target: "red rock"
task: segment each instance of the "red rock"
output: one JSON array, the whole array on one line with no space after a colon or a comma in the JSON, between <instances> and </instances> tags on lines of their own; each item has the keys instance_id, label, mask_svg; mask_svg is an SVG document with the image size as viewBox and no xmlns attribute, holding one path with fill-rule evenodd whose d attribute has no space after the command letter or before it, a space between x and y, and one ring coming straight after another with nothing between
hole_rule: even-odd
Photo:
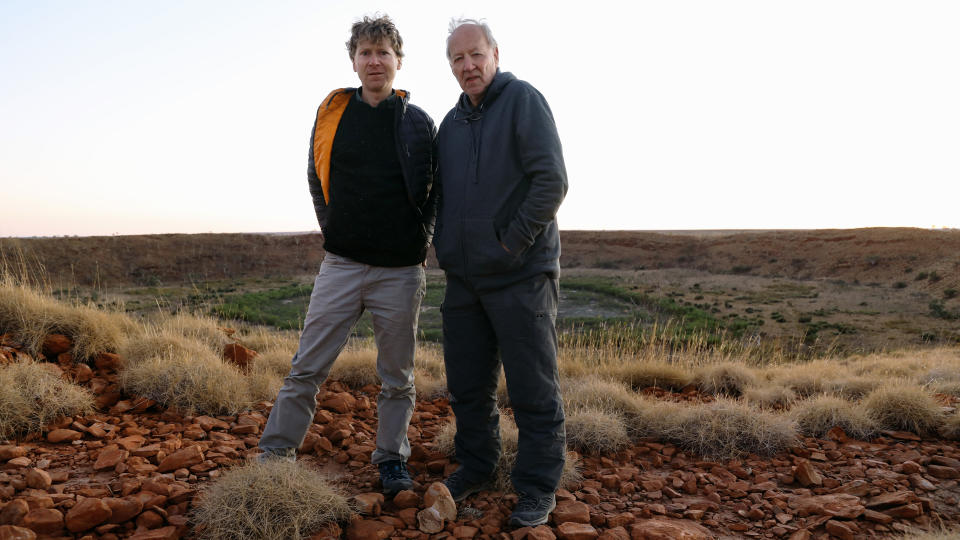
<instances>
[{"instance_id":1,"label":"red rock","mask_svg":"<svg viewBox=\"0 0 960 540\"><path fill-rule=\"evenodd\" d=\"M923 514L923 509L920 503L915 503L889 508L882 510L882 513L886 514L895 518L914 518Z\"/></svg>"},{"instance_id":2,"label":"red rock","mask_svg":"<svg viewBox=\"0 0 960 540\"><path fill-rule=\"evenodd\" d=\"M564 523L569 522L585 524L590 524L590 508L585 503L578 501L560 501L552 513L552 517L555 523Z\"/></svg>"},{"instance_id":3,"label":"red rock","mask_svg":"<svg viewBox=\"0 0 960 540\"><path fill-rule=\"evenodd\" d=\"M112 353L99 353L94 359L94 366L99 370L117 370L123 363L121 358L119 355Z\"/></svg>"},{"instance_id":4,"label":"red rock","mask_svg":"<svg viewBox=\"0 0 960 540\"><path fill-rule=\"evenodd\" d=\"M115 445L110 445L110 446L103 448L99 453L96 461L93 466L94 470L99 471L113 469L120 463L126 460L128 456L128 452L119 448Z\"/></svg>"},{"instance_id":5,"label":"red rock","mask_svg":"<svg viewBox=\"0 0 960 540\"><path fill-rule=\"evenodd\" d=\"M573 522L562 522L557 527L558 538L561 540L592 540L598 538L599 535L595 528L589 524Z\"/></svg>"},{"instance_id":6,"label":"red rock","mask_svg":"<svg viewBox=\"0 0 960 540\"><path fill-rule=\"evenodd\" d=\"M136 517L143 509L143 504L139 499L132 497L126 497L122 498L105 498L104 501L111 511L111 517L107 520L111 523L122 523L130 520Z\"/></svg>"},{"instance_id":7,"label":"red rock","mask_svg":"<svg viewBox=\"0 0 960 540\"><path fill-rule=\"evenodd\" d=\"M391 536L395 528L390 525L378 520L367 520L359 519L351 522L346 531L346 536L347 540L383 540Z\"/></svg>"},{"instance_id":8,"label":"red rock","mask_svg":"<svg viewBox=\"0 0 960 540\"><path fill-rule=\"evenodd\" d=\"M863 513L864 507L857 496L846 494L831 494L816 496L796 496L788 499L788 505L795 510L802 517L810 515L820 515L850 519L855 519Z\"/></svg>"},{"instance_id":9,"label":"red rock","mask_svg":"<svg viewBox=\"0 0 960 540\"><path fill-rule=\"evenodd\" d=\"M223 352L223 357L226 361L235 365L245 373L249 371L249 365L253 358L257 356L256 352L241 345L234 343L230 343L225 346Z\"/></svg>"},{"instance_id":10,"label":"red rock","mask_svg":"<svg viewBox=\"0 0 960 540\"><path fill-rule=\"evenodd\" d=\"M915 502L918 498L916 494L912 491L906 490L884 493L868 500L865 506L872 509L884 508L903 505Z\"/></svg>"},{"instance_id":11,"label":"red rock","mask_svg":"<svg viewBox=\"0 0 960 540\"><path fill-rule=\"evenodd\" d=\"M68 530L75 533L91 529L105 522L111 518L112 514L112 510L102 499L96 498L86 498L81 500L68 511L65 519Z\"/></svg>"},{"instance_id":12,"label":"red rock","mask_svg":"<svg viewBox=\"0 0 960 540\"><path fill-rule=\"evenodd\" d=\"M180 538L180 534L175 526L167 526L161 528L138 532L132 536L131 536L126 540L176 540Z\"/></svg>"},{"instance_id":13,"label":"red rock","mask_svg":"<svg viewBox=\"0 0 960 540\"><path fill-rule=\"evenodd\" d=\"M161 473L171 472L181 468L187 468L201 463L205 460L203 453L199 446L189 446L171 454L162 460L156 470Z\"/></svg>"},{"instance_id":14,"label":"red rock","mask_svg":"<svg viewBox=\"0 0 960 540\"><path fill-rule=\"evenodd\" d=\"M0 525L18 525L26 514L29 512L30 508L26 500L22 499L15 499L6 504L0 512Z\"/></svg>"},{"instance_id":15,"label":"red rock","mask_svg":"<svg viewBox=\"0 0 960 540\"><path fill-rule=\"evenodd\" d=\"M413 508L418 506L420 502L420 497L414 492L410 490L403 490L396 494L393 499L393 503L400 509Z\"/></svg>"},{"instance_id":16,"label":"red rock","mask_svg":"<svg viewBox=\"0 0 960 540\"><path fill-rule=\"evenodd\" d=\"M362 515L371 516L379 516L384 502L384 495L380 493L369 492L367 493L361 493L353 496L354 505L357 512Z\"/></svg>"},{"instance_id":17,"label":"red rock","mask_svg":"<svg viewBox=\"0 0 960 540\"><path fill-rule=\"evenodd\" d=\"M882 524L888 524L893 521L893 517L883 513L868 509L864 513L862 517L866 520Z\"/></svg>"},{"instance_id":18,"label":"red rock","mask_svg":"<svg viewBox=\"0 0 960 540\"><path fill-rule=\"evenodd\" d=\"M479 530L477 527L462 525L454 528L453 533L453 537L460 539L472 539L478 534Z\"/></svg>"},{"instance_id":19,"label":"red rock","mask_svg":"<svg viewBox=\"0 0 960 540\"><path fill-rule=\"evenodd\" d=\"M636 521L636 516L632 513L628 512L624 512L607 518L607 527L614 528L620 527L624 528L632 524Z\"/></svg>"},{"instance_id":20,"label":"red rock","mask_svg":"<svg viewBox=\"0 0 960 540\"><path fill-rule=\"evenodd\" d=\"M38 536L31 530L26 528L10 525L2 525L0 528L0 540L35 540Z\"/></svg>"},{"instance_id":21,"label":"red rock","mask_svg":"<svg viewBox=\"0 0 960 540\"><path fill-rule=\"evenodd\" d=\"M32 468L25 474L25 480L28 487L41 490L47 490L52 484L52 479L47 471L37 468Z\"/></svg>"},{"instance_id":22,"label":"red rock","mask_svg":"<svg viewBox=\"0 0 960 540\"><path fill-rule=\"evenodd\" d=\"M15 458L26 456L26 449L20 446L10 445L0 445L0 462L5 462Z\"/></svg>"},{"instance_id":23,"label":"red rock","mask_svg":"<svg viewBox=\"0 0 960 540\"><path fill-rule=\"evenodd\" d=\"M545 525L541 525L531 529L528 533L526 537L530 540L555 540L556 537L551 528Z\"/></svg>"},{"instance_id":24,"label":"red rock","mask_svg":"<svg viewBox=\"0 0 960 540\"><path fill-rule=\"evenodd\" d=\"M794 468L794 477L803 487L820 486L823 482L823 477L809 461L803 460Z\"/></svg>"},{"instance_id":25,"label":"red rock","mask_svg":"<svg viewBox=\"0 0 960 540\"><path fill-rule=\"evenodd\" d=\"M70 442L81 439L84 435L82 433L74 430L60 428L62 429L54 429L47 434L47 440L52 443L56 444L59 443Z\"/></svg>"},{"instance_id":26,"label":"red rock","mask_svg":"<svg viewBox=\"0 0 960 540\"><path fill-rule=\"evenodd\" d=\"M853 522L846 522L835 520L828 520L825 525L826 530L833 536L841 539L842 540L854 540L859 530Z\"/></svg>"},{"instance_id":27,"label":"red rock","mask_svg":"<svg viewBox=\"0 0 960 540\"><path fill-rule=\"evenodd\" d=\"M320 403L320 407L332 410L342 414L352 412L356 405L356 399L348 392L340 392L330 395Z\"/></svg>"},{"instance_id":28,"label":"red rock","mask_svg":"<svg viewBox=\"0 0 960 540\"><path fill-rule=\"evenodd\" d=\"M624 527L617 526L606 530L601 533L598 540L630 540L630 535Z\"/></svg>"},{"instance_id":29,"label":"red rock","mask_svg":"<svg viewBox=\"0 0 960 540\"><path fill-rule=\"evenodd\" d=\"M672 540L676 539L691 540L711 540L713 536L708 529L692 521L660 518L640 520L631 527L631 540Z\"/></svg>"},{"instance_id":30,"label":"red rock","mask_svg":"<svg viewBox=\"0 0 960 540\"><path fill-rule=\"evenodd\" d=\"M164 524L164 517L155 508L150 510L147 510L142 513L136 518L135 522L138 528L151 529L156 529Z\"/></svg>"},{"instance_id":31,"label":"red rock","mask_svg":"<svg viewBox=\"0 0 960 540\"><path fill-rule=\"evenodd\" d=\"M72 341L68 336L61 334L50 334L45 337L42 346L43 355L52 357L69 351L73 345Z\"/></svg>"},{"instance_id":32,"label":"red rock","mask_svg":"<svg viewBox=\"0 0 960 540\"><path fill-rule=\"evenodd\" d=\"M34 508L27 513L23 518L21 525L34 531L39 534L52 534L62 530L64 526L63 514L58 510L51 508Z\"/></svg>"},{"instance_id":33,"label":"red rock","mask_svg":"<svg viewBox=\"0 0 960 540\"><path fill-rule=\"evenodd\" d=\"M809 540L812 538L812 534L806 529L801 529L794 532L789 538L789 540Z\"/></svg>"},{"instance_id":34,"label":"red rock","mask_svg":"<svg viewBox=\"0 0 960 540\"><path fill-rule=\"evenodd\" d=\"M929 475L939 479L955 479L960 478L960 471L954 468L940 465L931 464L926 468Z\"/></svg>"},{"instance_id":35,"label":"red rock","mask_svg":"<svg viewBox=\"0 0 960 540\"><path fill-rule=\"evenodd\" d=\"M13 458L7 461L7 465L11 467L24 467L28 466L32 463L31 459L25 456Z\"/></svg>"}]
</instances>

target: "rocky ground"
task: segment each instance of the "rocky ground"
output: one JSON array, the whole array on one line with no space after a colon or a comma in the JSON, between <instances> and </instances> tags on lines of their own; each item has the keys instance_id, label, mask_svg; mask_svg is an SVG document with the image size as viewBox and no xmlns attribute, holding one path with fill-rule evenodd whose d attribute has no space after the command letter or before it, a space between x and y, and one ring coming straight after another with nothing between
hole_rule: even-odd
<instances>
[{"instance_id":1,"label":"rocky ground","mask_svg":"<svg viewBox=\"0 0 960 540\"><path fill-rule=\"evenodd\" d=\"M376 433L375 386L352 390L335 380L324 384L313 424L301 452L301 461L326 473L354 502L358 512L350 522L329 527L314 538L343 537L353 540L470 538L509 540L560 538L566 540L672 538L872 538L960 523L960 444L891 431L872 441L852 440L837 428L825 439L804 439L801 446L767 459L751 456L728 462L712 462L655 441L642 441L614 455L580 455L581 483L558 493L558 505L548 525L511 531L506 522L517 497L509 493L483 492L461 503L456 519L427 523L421 515L437 498L427 490L457 466L435 449L435 437L452 416L447 400L419 401L409 431L416 488L385 501L379 493L376 469L369 461ZM47 349L50 367L93 391L100 412L66 419L18 441L0 441L0 539L166 539L198 537L188 517L204 486L230 468L251 459L271 404L262 402L254 410L234 416L191 416L158 409L156 403L119 393L116 373L122 358L101 353L90 366L72 361L69 353ZM664 399L710 399L691 390L679 394L650 388L645 391ZM0 339L0 363L16 360L22 353L14 343Z\"/></svg>"}]
</instances>

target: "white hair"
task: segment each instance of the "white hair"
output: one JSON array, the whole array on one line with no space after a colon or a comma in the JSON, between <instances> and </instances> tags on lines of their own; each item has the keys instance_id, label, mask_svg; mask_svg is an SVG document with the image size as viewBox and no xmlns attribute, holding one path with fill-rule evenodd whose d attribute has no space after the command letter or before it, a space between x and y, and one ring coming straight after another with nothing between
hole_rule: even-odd
<instances>
[{"instance_id":1,"label":"white hair","mask_svg":"<svg viewBox=\"0 0 960 540\"><path fill-rule=\"evenodd\" d=\"M491 49L497 48L497 43L489 26L483 19L461 18L452 18L448 27L447 48L447 58L450 59L450 50L449 52L450 39L455 31L462 26L470 25L479 27L483 33Z\"/></svg>"}]
</instances>

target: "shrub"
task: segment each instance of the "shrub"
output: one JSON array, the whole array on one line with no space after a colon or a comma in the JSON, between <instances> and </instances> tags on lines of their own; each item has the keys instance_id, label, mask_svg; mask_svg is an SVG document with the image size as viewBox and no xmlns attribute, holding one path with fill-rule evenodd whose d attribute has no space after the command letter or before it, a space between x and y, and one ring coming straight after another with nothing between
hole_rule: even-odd
<instances>
[{"instance_id":1,"label":"shrub","mask_svg":"<svg viewBox=\"0 0 960 540\"><path fill-rule=\"evenodd\" d=\"M943 438L953 440L960 440L960 413L956 413L946 418L946 419L941 426L939 432Z\"/></svg>"},{"instance_id":2,"label":"shrub","mask_svg":"<svg viewBox=\"0 0 960 540\"><path fill-rule=\"evenodd\" d=\"M0 331L9 333L13 339L22 343L31 356L41 356L43 342L48 334L57 333L69 336L73 342L73 356L79 360L86 360L100 353L116 351L124 340L124 331L133 327L133 322L125 314L104 311L92 306L60 302L26 285L19 284L7 277L0 279Z\"/></svg>"},{"instance_id":3,"label":"shrub","mask_svg":"<svg viewBox=\"0 0 960 540\"><path fill-rule=\"evenodd\" d=\"M703 392L714 395L724 395L734 397L742 395L746 388L755 384L756 378L750 369L744 365L728 362L720 364L704 366L698 370L694 377L694 381Z\"/></svg>"},{"instance_id":4,"label":"shrub","mask_svg":"<svg viewBox=\"0 0 960 540\"><path fill-rule=\"evenodd\" d=\"M628 433L635 438L650 438L662 441L669 441L674 429L674 424L688 406L669 401L663 401L647 397L642 397L637 401L638 411L626 418L627 422Z\"/></svg>"},{"instance_id":5,"label":"shrub","mask_svg":"<svg viewBox=\"0 0 960 540\"><path fill-rule=\"evenodd\" d=\"M628 388L621 382L608 380L596 377L563 380L561 386L563 399L566 409L587 408L597 410L607 414L615 414L631 416L639 413L640 405L640 396Z\"/></svg>"},{"instance_id":6,"label":"shrub","mask_svg":"<svg viewBox=\"0 0 960 540\"><path fill-rule=\"evenodd\" d=\"M271 373L281 377L284 377L289 374L291 367L292 353L280 348L276 349L270 349L255 356L251 362L252 369L262 373Z\"/></svg>"},{"instance_id":7,"label":"shrub","mask_svg":"<svg viewBox=\"0 0 960 540\"><path fill-rule=\"evenodd\" d=\"M204 488L198 503L191 516L202 538L221 540L239 540L306 539L323 528L324 524L346 521L351 516L351 509L346 499L330 486L323 476L300 463L272 461L264 464L251 464L230 470L221 477Z\"/></svg>"},{"instance_id":8,"label":"shrub","mask_svg":"<svg viewBox=\"0 0 960 540\"><path fill-rule=\"evenodd\" d=\"M93 397L87 390L64 380L56 374L57 368L50 364L30 362L19 362L0 367L0 439L8 439L40 431L48 424L59 418L93 411Z\"/></svg>"},{"instance_id":9,"label":"shrub","mask_svg":"<svg viewBox=\"0 0 960 540\"><path fill-rule=\"evenodd\" d=\"M863 404L869 417L885 429L909 431L922 436L935 433L943 421L940 407L928 392L919 387L913 386L891 386L880 387L870 393L864 400Z\"/></svg>"},{"instance_id":10,"label":"shrub","mask_svg":"<svg viewBox=\"0 0 960 540\"><path fill-rule=\"evenodd\" d=\"M123 369L120 374L120 385L125 392L153 400L166 407L174 408L183 412L217 415L234 414L249 406L252 402L248 380L239 370L223 361L215 354L199 345L195 345L200 351L193 355L185 355L169 350L160 352Z\"/></svg>"},{"instance_id":11,"label":"shrub","mask_svg":"<svg viewBox=\"0 0 960 540\"><path fill-rule=\"evenodd\" d=\"M769 385L771 386L753 387L747 388L744 393L744 397L748 402L757 406L762 409L782 409L787 407L797 399L796 393L792 390L781 385Z\"/></svg>"},{"instance_id":12,"label":"shrub","mask_svg":"<svg viewBox=\"0 0 960 540\"><path fill-rule=\"evenodd\" d=\"M211 350L208 345L195 339L187 338L175 330L148 326L143 330L141 335L126 342L119 352L127 367L134 366L148 360L159 356L180 357L186 358L199 357L219 356L220 352Z\"/></svg>"},{"instance_id":13,"label":"shrub","mask_svg":"<svg viewBox=\"0 0 960 540\"><path fill-rule=\"evenodd\" d=\"M182 313L171 316L165 316L159 322L158 326L163 330L167 330L176 335L182 336L202 343L215 351L222 351L225 345L232 342L229 336L233 334L233 330L223 327L224 323L211 317Z\"/></svg>"},{"instance_id":14,"label":"shrub","mask_svg":"<svg viewBox=\"0 0 960 540\"><path fill-rule=\"evenodd\" d=\"M834 396L823 395L797 404L791 411L791 416L796 419L801 433L808 436L817 437L822 437L831 429L835 427L841 427L847 435L857 439L867 439L876 434L878 427L875 421L871 419L863 408L844 399Z\"/></svg>"},{"instance_id":15,"label":"shrub","mask_svg":"<svg viewBox=\"0 0 960 540\"><path fill-rule=\"evenodd\" d=\"M566 411L566 429L568 445L583 452L603 454L617 451L626 446L630 443L626 425L622 416L614 412L599 408L586 406L573 408Z\"/></svg>"},{"instance_id":16,"label":"shrub","mask_svg":"<svg viewBox=\"0 0 960 540\"><path fill-rule=\"evenodd\" d=\"M714 459L730 459L749 453L767 457L793 446L797 443L796 423L784 416L754 409L742 402L729 399L720 399L715 402L687 407L670 426L669 438L686 451Z\"/></svg>"},{"instance_id":17,"label":"shrub","mask_svg":"<svg viewBox=\"0 0 960 540\"><path fill-rule=\"evenodd\" d=\"M336 360L329 374L330 379L339 381L354 389L359 389L368 385L380 385L380 380L377 370L377 350L371 343L345 348Z\"/></svg>"},{"instance_id":18,"label":"shrub","mask_svg":"<svg viewBox=\"0 0 960 540\"><path fill-rule=\"evenodd\" d=\"M874 377L858 376L853 376L827 381L824 385L824 391L831 394L834 394L848 400L859 400L883 384L882 380Z\"/></svg>"},{"instance_id":19,"label":"shrub","mask_svg":"<svg viewBox=\"0 0 960 540\"><path fill-rule=\"evenodd\" d=\"M673 390L680 390L691 383L691 377L685 370L678 366L670 364L657 362L636 362L613 366L601 371L602 374L611 376L622 381L634 389L640 389L650 387L658 387Z\"/></svg>"}]
</instances>

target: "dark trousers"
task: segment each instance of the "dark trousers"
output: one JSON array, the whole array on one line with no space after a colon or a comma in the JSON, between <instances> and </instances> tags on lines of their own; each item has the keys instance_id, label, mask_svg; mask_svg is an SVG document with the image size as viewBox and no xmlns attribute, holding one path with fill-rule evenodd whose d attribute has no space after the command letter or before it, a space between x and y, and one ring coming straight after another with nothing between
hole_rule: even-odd
<instances>
[{"instance_id":1,"label":"dark trousers","mask_svg":"<svg viewBox=\"0 0 960 540\"><path fill-rule=\"evenodd\" d=\"M558 281L542 274L491 292L478 292L469 282L448 274L445 298L442 306L444 355L448 386L457 427L455 439L456 456L468 478L478 481L490 475L494 470L500 455L499 415L496 403L496 393L501 362L505 373L508 392L519 434L517 460L511 476L514 488L519 492L537 496L552 494L557 489L564 465L565 451L564 413L558 384L556 319L558 300Z\"/></svg>"}]
</instances>

